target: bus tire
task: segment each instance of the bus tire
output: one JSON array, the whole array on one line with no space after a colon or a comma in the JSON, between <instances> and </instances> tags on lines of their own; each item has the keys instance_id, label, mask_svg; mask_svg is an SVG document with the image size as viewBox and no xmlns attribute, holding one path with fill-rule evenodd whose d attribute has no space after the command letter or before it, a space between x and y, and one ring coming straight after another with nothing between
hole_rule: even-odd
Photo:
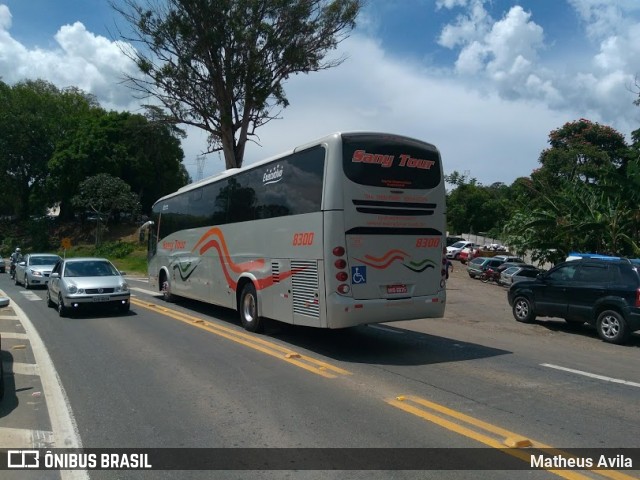
<instances>
[{"instance_id":1,"label":"bus tire","mask_svg":"<svg viewBox=\"0 0 640 480\"><path fill-rule=\"evenodd\" d=\"M175 300L175 296L171 293L171 285L168 278L164 275L163 278L161 285L161 292L163 296L164 301L168 302L172 302Z\"/></svg>"},{"instance_id":2,"label":"bus tire","mask_svg":"<svg viewBox=\"0 0 640 480\"><path fill-rule=\"evenodd\" d=\"M264 331L264 322L262 318L258 316L258 302L256 290L252 283L248 283L243 287L238 308L242 325L247 331L257 333Z\"/></svg>"}]
</instances>

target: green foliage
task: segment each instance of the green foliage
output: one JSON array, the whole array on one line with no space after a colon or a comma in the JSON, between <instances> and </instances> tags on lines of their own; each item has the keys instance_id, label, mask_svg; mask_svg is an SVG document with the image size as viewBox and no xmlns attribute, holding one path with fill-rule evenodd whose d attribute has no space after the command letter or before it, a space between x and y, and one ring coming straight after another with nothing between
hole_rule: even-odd
<instances>
[{"instance_id":1,"label":"green foliage","mask_svg":"<svg viewBox=\"0 0 640 480\"><path fill-rule=\"evenodd\" d=\"M119 241L115 242L106 242L95 248L93 254L97 256L111 258L116 258L121 259L131 254L136 248L136 244L134 243Z\"/></svg>"},{"instance_id":2,"label":"green foliage","mask_svg":"<svg viewBox=\"0 0 640 480\"><path fill-rule=\"evenodd\" d=\"M121 179L102 172L101 174L90 177L80 183L79 190L79 194L72 198L72 203L77 207L83 207L95 213L106 223L116 212L136 214L139 211L140 205L136 195L131 192L130 186Z\"/></svg>"},{"instance_id":3,"label":"green foliage","mask_svg":"<svg viewBox=\"0 0 640 480\"><path fill-rule=\"evenodd\" d=\"M19 215L20 219L25 219L34 214L43 215L47 207L59 205L62 219L72 219L75 211L70 199L78 194L78 186L86 178L101 173L107 173L125 180L138 196L145 212L149 212L154 201L186 184L189 179L182 161L184 156L179 142L184 133L168 122L158 108L148 108L148 117L127 112L107 112L99 106L94 97L72 87L60 89L42 80L28 80L11 86L0 81L0 196L0 215Z\"/></svg>"},{"instance_id":4,"label":"green foliage","mask_svg":"<svg viewBox=\"0 0 640 480\"><path fill-rule=\"evenodd\" d=\"M131 27L134 36L124 39L131 44L140 44L140 48L125 51L136 63L144 78L128 77L134 89L158 99L177 121L203 129L209 134L210 151L223 151L227 168L242 166L246 142L255 137L255 129L278 117L278 110L289 105L282 85L292 75L330 68L340 64L344 59L324 60L328 53L333 50L354 26L362 0L171 0L155 3L138 0L123 0L124 8L113 0L111 4Z\"/></svg>"},{"instance_id":5,"label":"green foliage","mask_svg":"<svg viewBox=\"0 0 640 480\"><path fill-rule=\"evenodd\" d=\"M640 241L638 229L640 188L638 157L632 155L633 149L626 146L623 136L609 127L603 126L582 119L550 133L550 147L541 154L542 167L532 173L530 181L520 181L519 207L505 227L505 242L521 250L530 250L536 260L556 262L564 258L571 251L607 253L633 257L640 256Z\"/></svg>"},{"instance_id":6,"label":"green foliage","mask_svg":"<svg viewBox=\"0 0 640 480\"><path fill-rule=\"evenodd\" d=\"M447 214L448 230L452 232L495 233L501 231L509 210L509 203L508 199L509 189L503 183L495 183L490 186L482 186L475 178L469 179L455 170L452 174L445 176L446 182L457 186L447 196Z\"/></svg>"}]
</instances>

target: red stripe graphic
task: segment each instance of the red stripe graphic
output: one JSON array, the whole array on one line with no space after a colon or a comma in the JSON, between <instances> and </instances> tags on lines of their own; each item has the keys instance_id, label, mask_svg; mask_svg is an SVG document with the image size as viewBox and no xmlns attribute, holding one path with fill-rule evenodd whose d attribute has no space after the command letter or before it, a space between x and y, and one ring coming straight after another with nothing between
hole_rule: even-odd
<instances>
[{"instance_id":1,"label":"red stripe graphic","mask_svg":"<svg viewBox=\"0 0 640 480\"><path fill-rule=\"evenodd\" d=\"M372 267L376 269L385 269L389 267L394 261L398 260L403 261L409 256L405 251L394 249L387 252L381 257L375 257L368 254L364 256L365 260L357 258L355 260Z\"/></svg>"},{"instance_id":2,"label":"red stripe graphic","mask_svg":"<svg viewBox=\"0 0 640 480\"><path fill-rule=\"evenodd\" d=\"M225 278L228 284L234 291L237 290L237 283L234 279L231 272L237 274L264 269L265 261L263 258L241 263L234 263L231 258L223 232L217 227L213 227L202 236L193 248L191 252L195 252L200 246L199 254L202 256L209 250L213 248L217 251ZM256 289L261 290L270 287L274 284L273 276L270 276L256 280ZM306 268L299 268L280 273L280 279L286 279L304 270Z\"/></svg>"}]
</instances>

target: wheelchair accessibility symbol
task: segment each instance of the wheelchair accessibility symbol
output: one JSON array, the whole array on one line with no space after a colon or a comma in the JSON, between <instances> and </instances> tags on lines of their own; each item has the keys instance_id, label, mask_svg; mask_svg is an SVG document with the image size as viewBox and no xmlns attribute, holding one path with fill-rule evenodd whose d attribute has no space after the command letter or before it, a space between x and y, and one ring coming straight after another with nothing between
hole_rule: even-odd
<instances>
[{"instance_id":1,"label":"wheelchair accessibility symbol","mask_svg":"<svg viewBox=\"0 0 640 480\"><path fill-rule=\"evenodd\" d=\"M366 266L360 266L358 267L351 267L351 274L352 284L367 284L366 275Z\"/></svg>"}]
</instances>

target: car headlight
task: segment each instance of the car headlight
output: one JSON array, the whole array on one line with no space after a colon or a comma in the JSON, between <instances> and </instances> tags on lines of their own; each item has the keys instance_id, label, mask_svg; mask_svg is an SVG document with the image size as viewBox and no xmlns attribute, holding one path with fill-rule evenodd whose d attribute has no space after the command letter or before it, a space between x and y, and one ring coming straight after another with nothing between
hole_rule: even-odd
<instances>
[{"instance_id":1,"label":"car headlight","mask_svg":"<svg viewBox=\"0 0 640 480\"><path fill-rule=\"evenodd\" d=\"M68 288L68 292L71 294L75 294L79 291L78 290L77 286L73 285L69 285Z\"/></svg>"},{"instance_id":2,"label":"car headlight","mask_svg":"<svg viewBox=\"0 0 640 480\"><path fill-rule=\"evenodd\" d=\"M42 272L35 270L30 270L30 272L32 276L36 276L40 277L42 276Z\"/></svg>"},{"instance_id":3,"label":"car headlight","mask_svg":"<svg viewBox=\"0 0 640 480\"><path fill-rule=\"evenodd\" d=\"M120 286L116 288L116 291L123 292L127 292L129 291L129 287L127 283L123 283L119 285Z\"/></svg>"}]
</instances>

